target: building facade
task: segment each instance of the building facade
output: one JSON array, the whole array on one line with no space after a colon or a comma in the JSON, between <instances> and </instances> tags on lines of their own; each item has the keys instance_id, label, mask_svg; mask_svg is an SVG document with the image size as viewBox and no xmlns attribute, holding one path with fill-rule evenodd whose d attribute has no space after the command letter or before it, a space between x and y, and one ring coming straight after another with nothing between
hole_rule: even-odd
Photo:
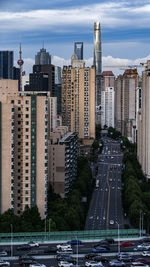
<instances>
[{"instance_id":1,"label":"building facade","mask_svg":"<svg viewBox=\"0 0 150 267\"><path fill-rule=\"evenodd\" d=\"M73 184L73 183L77 176L77 155L78 151L77 138L77 133L68 132L68 127L64 126L59 126L61 127L56 128L54 132L51 133L49 145L49 172L50 182L53 188L55 193L60 194L62 198L66 197L70 190Z\"/></svg>"},{"instance_id":2,"label":"building facade","mask_svg":"<svg viewBox=\"0 0 150 267\"><path fill-rule=\"evenodd\" d=\"M78 67L66 66L63 67L62 76L62 124L68 126L70 132L77 132L79 139L95 139L95 67L89 68L85 68L83 62L83 66Z\"/></svg>"},{"instance_id":3,"label":"building facade","mask_svg":"<svg viewBox=\"0 0 150 267\"><path fill-rule=\"evenodd\" d=\"M124 74L117 77L115 85L115 128L122 133L122 135L127 137L131 142L136 142L136 90L138 86L138 74L136 69L129 69L124 72Z\"/></svg>"},{"instance_id":4,"label":"building facade","mask_svg":"<svg viewBox=\"0 0 150 267\"><path fill-rule=\"evenodd\" d=\"M13 79L13 70L14 60L14 56L13 51L0 51L0 79Z\"/></svg>"},{"instance_id":5,"label":"building facade","mask_svg":"<svg viewBox=\"0 0 150 267\"><path fill-rule=\"evenodd\" d=\"M35 57L35 65L45 65L49 64L47 65L51 64L51 56L47 51L46 53L46 49L42 48L41 50L40 48L40 53L39 51Z\"/></svg>"},{"instance_id":6,"label":"building facade","mask_svg":"<svg viewBox=\"0 0 150 267\"><path fill-rule=\"evenodd\" d=\"M111 127L115 128L114 127L114 102L115 96L114 87L108 87L104 90L106 91L102 91L101 104L102 107L101 112L101 127L104 128L104 126Z\"/></svg>"},{"instance_id":7,"label":"building facade","mask_svg":"<svg viewBox=\"0 0 150 267\"><path fill-rule=\"evenodd\" d=\"M48 140L49 122L51 119L52 104L50 106L51 98L48 94L30 92L26 93L22 92L18 92L18 85L17 81L9 80L0 80L0 148L1 146L0 155L0 192L1 196L0 209L1 214L11 207L17 215L21 214L27 204L30 207L37 205L42 218L46 217L47 209L47 199L48 177Z\"/></svg>"},{"instance_id":8,"label":"building facade","mask_svg":"<svg viewBox=\"0 0 150 267\"><path fill-rule=\"evenodd\" d=\"M77 56L79 60L83 60L83 42L75 42L74 47L74 52Z\"/></svg>"}]
</instances>

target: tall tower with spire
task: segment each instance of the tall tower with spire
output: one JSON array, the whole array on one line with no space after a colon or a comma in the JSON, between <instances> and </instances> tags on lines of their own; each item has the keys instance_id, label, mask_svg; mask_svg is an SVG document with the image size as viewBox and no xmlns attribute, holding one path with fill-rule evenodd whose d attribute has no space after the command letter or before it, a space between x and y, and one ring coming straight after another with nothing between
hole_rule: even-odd
<instances>
[{"instance_id":1,"label":"tall tower with spire","mask_svg":"<svg viewBox=\"0 0 150 267\"><path fill-rule=\"evenodd\" d=\"M20 43L19 57L18 61L17 62L18 66L19 64L20 74L20 80L19 91L22 91L22 75L24 60L23 62L22 55L21 45Z\"/></svg>"},{"instance_id":2,"label":"tall tower with spire","mask_svg":"<svg viewBox=\"0 0 150 267\"><path fill-rule=\"evenodd\" d=\"M100 75L102 71L102 58L101 43L101 35L100 24L99 22L95 22L94 25L94 60L93 65L95 66L96 70L96 75Z\"/></svg>"}]
</instances>

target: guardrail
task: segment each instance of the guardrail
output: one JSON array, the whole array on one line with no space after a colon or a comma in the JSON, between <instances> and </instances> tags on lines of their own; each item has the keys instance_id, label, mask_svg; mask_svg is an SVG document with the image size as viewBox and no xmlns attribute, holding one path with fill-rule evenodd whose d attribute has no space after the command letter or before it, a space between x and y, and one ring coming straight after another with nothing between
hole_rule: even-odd
<instances>
[{"instance_id":1,"label":"guardrail","mask_svg":"<svg viewBox=\"0 0 150 267\"><path fill-rule=\"evenodd\" d=\"M39 242L50 241L66 241L76 239L86 240L90 239L93 240L107 238L118 238L118 230L92 230L88 231L72 231L52 232L40 232L10 233L0 233L0 243L5 242L11 242L13 238L13 243L16 242L41 241ZM119 232L119 238L136 238L140 236L140 234L139 229L120 229ZM146 234L146 230L142 230L141 234L144 235Z\"/></svg>"}]
</instances>

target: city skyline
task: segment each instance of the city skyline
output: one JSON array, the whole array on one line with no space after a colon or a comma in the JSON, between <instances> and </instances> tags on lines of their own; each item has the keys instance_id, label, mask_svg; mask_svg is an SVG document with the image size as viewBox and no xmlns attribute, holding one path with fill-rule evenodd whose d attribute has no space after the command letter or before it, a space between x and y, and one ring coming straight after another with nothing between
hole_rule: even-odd
<instances>
[{"instance_id":1,"label":"city skyline","mask_svg":"<svg viewBox=\"0 0 150 267\"><path fill-rule=\"evenodd\" d=\"M0 24L0 31L1 37L0 50L14 50L15 54L15 61L17 61L20 41L22 44L23 56L25 63L23 68L29 72L31 67L34 63L34 57L37 52L44 45L47 50L52 56L52 63L60 66L68 64L73 52L74 42L84 42L84 57L87 61L87 65L91 65L93 60L93 27L95 21L101 22L102 40L103 65L122 64L138 64L142 61L146 62L147 59L150 58L149 46L150 20L149 16L150 6L150 0L138 1L120 1L116 0L112 1L104 0L99 3L95 0L81 1L63 0L47 1L42 2L33 0L32 1L24 0L20 2L17 0L13 0L13 6L9 0L1 1Z\"/></svg>"}]
</instances>

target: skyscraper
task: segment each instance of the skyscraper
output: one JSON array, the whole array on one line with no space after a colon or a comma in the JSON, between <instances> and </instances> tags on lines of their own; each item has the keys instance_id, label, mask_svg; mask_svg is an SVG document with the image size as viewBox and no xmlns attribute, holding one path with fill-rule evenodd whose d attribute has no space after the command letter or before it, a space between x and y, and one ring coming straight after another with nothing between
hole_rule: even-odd
<instances>
[{"instance_id":1,"label":"skyscraper","mask_svg":"<svg viewBox=\"0 0 150 267\"><path fill-rule=\"evenodd\" d=\"M5 79L13 79L13 72L14 58L13 51L0 51L0 78Z\"/></svg>"},{"instance_id":2,"label":"skyscraper","mask_svg":"<svg viewBox=\"0 0 150 267\"><path fill-rule=\"evenodd\" d=\"M35 57L35 65L42 65L51 64L51 56L47 51L46 53L46 49L42 48L41 50L40 48L40 53L39 51Z\"/></svg>"},{"instance_id":3,"label":"skyscraper","mask_svg":"<svg viewBox=\"0 0 150 267\"><path fill-rule=\"evenodd\" d=\"M79 60L83 60L83 42L75 42L74 47L74 52L77 56Z\"/></svg>"},{"instance_id":4,"label":"skyscraper","mask_svg":"<svg viewBox=\"0 0 150 267\"><path fill-rule=\"evenodd\" d=\"M101 35L100 24L99 22L95 22L94 25L94 60L93 65L95 66L96 70L96 75L100 75L102 70L102 58L101 43Z\"/></svg>"}]
</instances>

